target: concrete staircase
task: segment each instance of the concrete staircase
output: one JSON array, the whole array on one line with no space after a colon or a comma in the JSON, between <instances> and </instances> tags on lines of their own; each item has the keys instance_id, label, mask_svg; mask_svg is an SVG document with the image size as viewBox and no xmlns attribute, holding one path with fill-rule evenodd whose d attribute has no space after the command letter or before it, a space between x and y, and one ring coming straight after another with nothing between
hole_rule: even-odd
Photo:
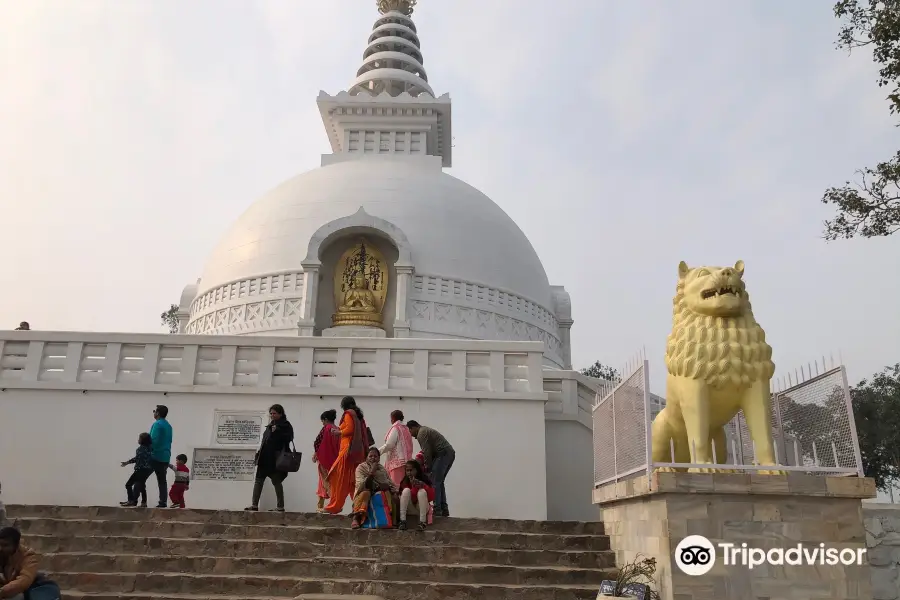
<instances>
[{"instance_id":1,"label":"concrete staircase","mask_svg":"<svg viewBox=\"0 0 900 600\"><path fill-rule=\"evenodd\" d=\"M349 518L300 513L254 513L201 510L127 509L103 507L8 506L8 517L23 531L23 543L43 553L42 569L60 584L65 599L119 600L200 599L218 600L295 598L307 594L374 595L389 600L595 600L601 580L614 576L613 557L601 523L520 521L441 518L424 533L411 530L349 530Z\"/></svg>"}]
</instances>

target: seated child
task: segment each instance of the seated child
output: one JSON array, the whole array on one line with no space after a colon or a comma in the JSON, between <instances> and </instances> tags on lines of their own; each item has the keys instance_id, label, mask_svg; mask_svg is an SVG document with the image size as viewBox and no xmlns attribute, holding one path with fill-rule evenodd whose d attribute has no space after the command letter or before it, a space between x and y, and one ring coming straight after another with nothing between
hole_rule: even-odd
<instances>
[{"instance_id":1,"label":"seated child","mask_svg":"<svg viewBox=\"0 0 900 600\"><path fill-rule=\"evenodd\" d=\"M138 440L139 445L133 458L121 463L122 468L130 464L134 464L134 471L126 483L127 501L119 504L124 507L134 507L138 505L138 496L140 495L142 509L147 507L146 481L153 472L151 457L151 446L152 442L150 434L145 432L140 434Z\"/></svg>"},{"instance_id":2,"label":"seated child","mask_svg":"<svg viewBox=\"0 0 900 600\"><path fill-rule=\"evenodd\" d=\"M189 489L190 477L190 472L186 464L188 460L186 454L180 454L176 456L176 465L168 465L171 470L175 471L175 481L172 485L169 492L169 496L172 503L170 508L185 508L184 494Z\"/></svg>"},{"instance_id":3,"label":"seated child","mask_svg":"<svg viewBox=\"0 0 900 600\"><path fill-rule=\"evenodd\" d=\"M435 492L430 480L417 460L411 460L406 463L406 476L400 484L400 519L398 527L401 531L407 529L406 518L410 503L418 507L419 513L419 521L418 530L425 531L430 504L434 499Z\"/></svg>"}]
</instances>

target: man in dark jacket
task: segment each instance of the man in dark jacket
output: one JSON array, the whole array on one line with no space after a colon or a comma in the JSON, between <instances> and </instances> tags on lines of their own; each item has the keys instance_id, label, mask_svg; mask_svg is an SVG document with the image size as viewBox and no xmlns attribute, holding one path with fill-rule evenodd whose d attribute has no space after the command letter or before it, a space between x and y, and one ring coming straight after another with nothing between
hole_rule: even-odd
<instances>
[{"instance_id":1,"label":"man in dark jacket","mask_svg":"<svg viewBox=\"0 0 900 600\"><path fill-rule=\"evenodd\" d=\"M445 484L447 475L452 466L455 459L455 452L453 448L443 435L436 430L429 427L421 426L416 420L410 420L407 425L412 436L417 439L424 457L425 467L430 473L434 485L435 493L434 505L436 516L450 517Z\"/></svg>"}]
</instances>

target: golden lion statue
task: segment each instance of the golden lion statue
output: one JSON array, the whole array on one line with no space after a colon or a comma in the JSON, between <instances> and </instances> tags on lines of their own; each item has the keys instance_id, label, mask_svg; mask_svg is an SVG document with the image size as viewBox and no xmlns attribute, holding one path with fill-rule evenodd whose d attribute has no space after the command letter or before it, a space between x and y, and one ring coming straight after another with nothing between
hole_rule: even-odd
<instances>
[{"instance_id":1,"label":"golden lion statue","mask_svg":"<svg viewBox=\"0 0 900 600\"><path fill-rule=\"evenodd\" d=\"M673 303L673 329L668 338L666 353L667 379L667 404L652 423L652 458L655 463L708 464L727 463L728 455L724 426L742 409L755 448L757 465L776 465L771 422L770 380L774 372L771 347L765 342L765 334L754 318L743 278L745 264L739 260L734 267L689 267L683 260L679 265L679 278ZM689 472L715 472L716 468L694 467ZM774 470L766 470L759 473L780 474ZM660 471L673 471L669 466Z\"/></svg>"}]
</instances>

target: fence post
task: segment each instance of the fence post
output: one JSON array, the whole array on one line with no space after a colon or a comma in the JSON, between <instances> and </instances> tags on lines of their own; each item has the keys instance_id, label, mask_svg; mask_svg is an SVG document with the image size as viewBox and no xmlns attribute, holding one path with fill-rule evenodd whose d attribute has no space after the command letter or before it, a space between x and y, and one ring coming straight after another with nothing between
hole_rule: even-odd
<instances>
[{"instance_id":1,"label":"fence post","mask_svg":"<svg viewBox=\"0 0 900 600\"><path fill-rule=\"evenodd\" d=\"M743 432L741 424L742 424L742 411L739 411L733 420L734 425L735 443L736 456L732 457L736 464L741 465L747 464L744 461Z\"/></svg>"},{"instance_id":2,"label":"fence post","mask_svg":"<svg viewBox=\"0 0 900 600\"><path fill-rule=\"evenodd\" d=\"M652 422L650 406L649 375L648 360L643 360L643 376L645 439L648 485L648 490L652 482L652 472L653 468L652 457Z\"/></svg>"},{"instance_id":3,"label":"fence post","mask_svg":"<svg viewBox=\"0 0 900 600\"><path fill-rule=\"evenodd\" d=\"M784 455L784 459L776 455L776 463L786 465L790 464L787 459L786 440L784 434L780 400L780 394L776 393L777 394L770 394L770 399L775 417L777 438L776 442L780 450ZM777 462L781 459L780 463Z\"/></svg>"},{"instance_id":4,"label":"fence post","mask_svg":"<svg viewBox=\"0 0 900 600\"><path fill-rule=\"evenodd\" d=\"M616 405L615 390L619 388L614 388L614 390L611 394L609 400L611 402L612 410L613 437L613 441L614 481L618 482L617 448L617 438L616 415Z\"/></svg>"},{"instance_id":5,"label":"fence post","mask_svg":"<svg viewBox=\"0 0 900 600\"><path fill-rule=\"evenodd\" d=\"M843 363L840 367L842 379L843 390L851 435L855 455L858 477L864 477L864 472L859 443L852 404L852 399L850 394L846 371Z\"/></svg>"}]
</instances>

